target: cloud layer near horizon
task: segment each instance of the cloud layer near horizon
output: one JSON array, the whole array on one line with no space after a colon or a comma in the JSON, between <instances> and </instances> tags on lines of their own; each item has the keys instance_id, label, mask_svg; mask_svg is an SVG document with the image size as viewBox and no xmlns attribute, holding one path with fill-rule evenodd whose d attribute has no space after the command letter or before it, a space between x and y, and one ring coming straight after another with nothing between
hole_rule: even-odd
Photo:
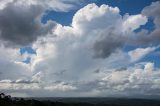
<instances>
[{"instance_id":1,"label":"cloud layer near horizon","mask_svg":"<svg viewBox=\"0 0 160 106\"><path fill-rule=\"evenodd\" d=\"M16 2L16 0L12 0L9 2L2 1L3 8L0 9L0 35L0 65L1 63L0 72L0 90L18 96L94 96L129 96L133 97L139 95L141 96L152 95L156 96L160 94L159 89L160 91L160 69L155 68L154 63L150 62L139 62L143 57L159 48L159 44L158 40L160 35L159 28L159 16L157 15L160 10L160 2L155 2L144 8L140 14L134 15L130 15L126 14L122 16L118 7L113 7L106 5L97 6L95 3L89 4L78 10L74 15L70 26L64 26L54 21L49 21L48 24L42 24L40 20L45 11L45 7L42 4L50 5L49 9L57 10L57 8L44 1L44 3L30 0L24 8L23 6L23 2ZM147 23L149 17L153 17L155 28L152 32L142 29L138 32L134 32ZM26 53L22 55L19 52L19 48L24 46L29 45L36 50L36 55ZM137 45L142 46L129 51L124 51L123 47L127 45ZM69 4L65 4L56 0L57 2L66 7L58 9L60 11L66 10L67 6L74 8ZM26 57L30 57L31 61L28 65L22 62Z\"/></svg>"}]
</instances>

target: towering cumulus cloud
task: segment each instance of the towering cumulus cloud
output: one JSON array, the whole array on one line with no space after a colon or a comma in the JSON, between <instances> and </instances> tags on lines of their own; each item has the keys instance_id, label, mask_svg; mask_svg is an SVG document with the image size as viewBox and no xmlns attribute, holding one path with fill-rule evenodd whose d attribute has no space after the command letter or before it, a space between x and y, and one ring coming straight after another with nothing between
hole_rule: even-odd
<instances>
[{"instance_id":1,"label":"towering cumulus cloud","mask_svg":"<svg viewBox=\"0 0 160 106\"><path fill-rule=\"evenodd\" d=\"M159 14L160 10L160 2L154 2L148 6L147 6L138 14L131 15L127 13L122 15L121 10L117 7L113 7L106 4L98 5L95 3L91 3L79 9L79 4L84 0L73 1L75 0L7 0L1 0L0 3L0 77L0 90L11 94L15 96L72 96L76 97L81 96L119 96L142 97L151 96L153 97L159 95L160 86L160 70L155 62L158 60L159 52L159 41L160 35L159 22L160 18ZM52 11L54 16L55 10L57 14L73 10L74 9L78 9L73 16L72 21L69 25L65 26L52 19L45 24L41 22L42 17L48 15L45 11ZM35 50L34 55L27 52L21 53L19 52L19 48L28 46ZM150 30L146 28L151 19L154 29ZM29 58L29 62L24 62L24 58ZM153 62L150 58L156 59Z\"/></svg>"}]
</instances>

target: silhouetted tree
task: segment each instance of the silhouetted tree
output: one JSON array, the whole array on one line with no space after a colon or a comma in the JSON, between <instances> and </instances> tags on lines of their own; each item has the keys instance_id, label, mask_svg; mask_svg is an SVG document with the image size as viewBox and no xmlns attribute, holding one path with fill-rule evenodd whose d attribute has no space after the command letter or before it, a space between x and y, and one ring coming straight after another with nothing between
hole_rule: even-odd
<instances>
[{"instance_id":1,"label":"silhouetted tree","mask_svg":"<svg viewBox=\"0 0 160 106\"><path fill-rule=\"evenodd\" d=\"M0 93L0 98L5 98L5 94L4 93Z\"/></svg>"}]
</instances>

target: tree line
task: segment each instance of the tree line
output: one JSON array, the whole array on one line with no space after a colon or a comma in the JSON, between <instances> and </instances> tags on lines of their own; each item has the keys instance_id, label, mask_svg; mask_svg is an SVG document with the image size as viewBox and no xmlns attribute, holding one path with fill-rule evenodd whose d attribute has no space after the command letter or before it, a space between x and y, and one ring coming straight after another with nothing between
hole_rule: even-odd
<instances>
[{"instance_id":1,"label":"tree line","mask_svg":"<svg viewBox=\"0 0 160 106\"><path fill-rule=\"evenodd\" d=\"M135 102L129 101L123 102L119 101L107 102L106 100L106 103L86 103L88 102L82 103L84 102L77 103L73 103L69 102L68 104L68 102L66 103L58 101L41 101L32 99L16 98L15 97L13 98L9 95L5 95L4 93L0 93L0 106L160 106L160 102L158 101L151 101L153 102L149 101L151 102L143 101L143 100L140 102Z\"/></svg>"}]
</instances>

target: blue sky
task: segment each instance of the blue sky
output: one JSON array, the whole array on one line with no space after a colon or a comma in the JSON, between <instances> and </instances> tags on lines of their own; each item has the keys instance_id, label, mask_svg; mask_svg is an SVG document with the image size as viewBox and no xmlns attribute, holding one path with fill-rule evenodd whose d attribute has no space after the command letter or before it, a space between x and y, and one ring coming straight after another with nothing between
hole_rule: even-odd
<instances>
[{"instance_id":1,"label":"blue sky","mask_svg":"<svg viewBox=\"0 0 160 106\"><path fill-rule=\"evenodd\" d=\"M0 65L0 91L3 91L14 96L33 97L71 97L127 97L142 98L160 98L160 57L160 42L159 44L160 36L160 2L157 0L51 0L47 1L31 0L18 0L14 1L0 1Z\"/></svg>"}]
</instances>

